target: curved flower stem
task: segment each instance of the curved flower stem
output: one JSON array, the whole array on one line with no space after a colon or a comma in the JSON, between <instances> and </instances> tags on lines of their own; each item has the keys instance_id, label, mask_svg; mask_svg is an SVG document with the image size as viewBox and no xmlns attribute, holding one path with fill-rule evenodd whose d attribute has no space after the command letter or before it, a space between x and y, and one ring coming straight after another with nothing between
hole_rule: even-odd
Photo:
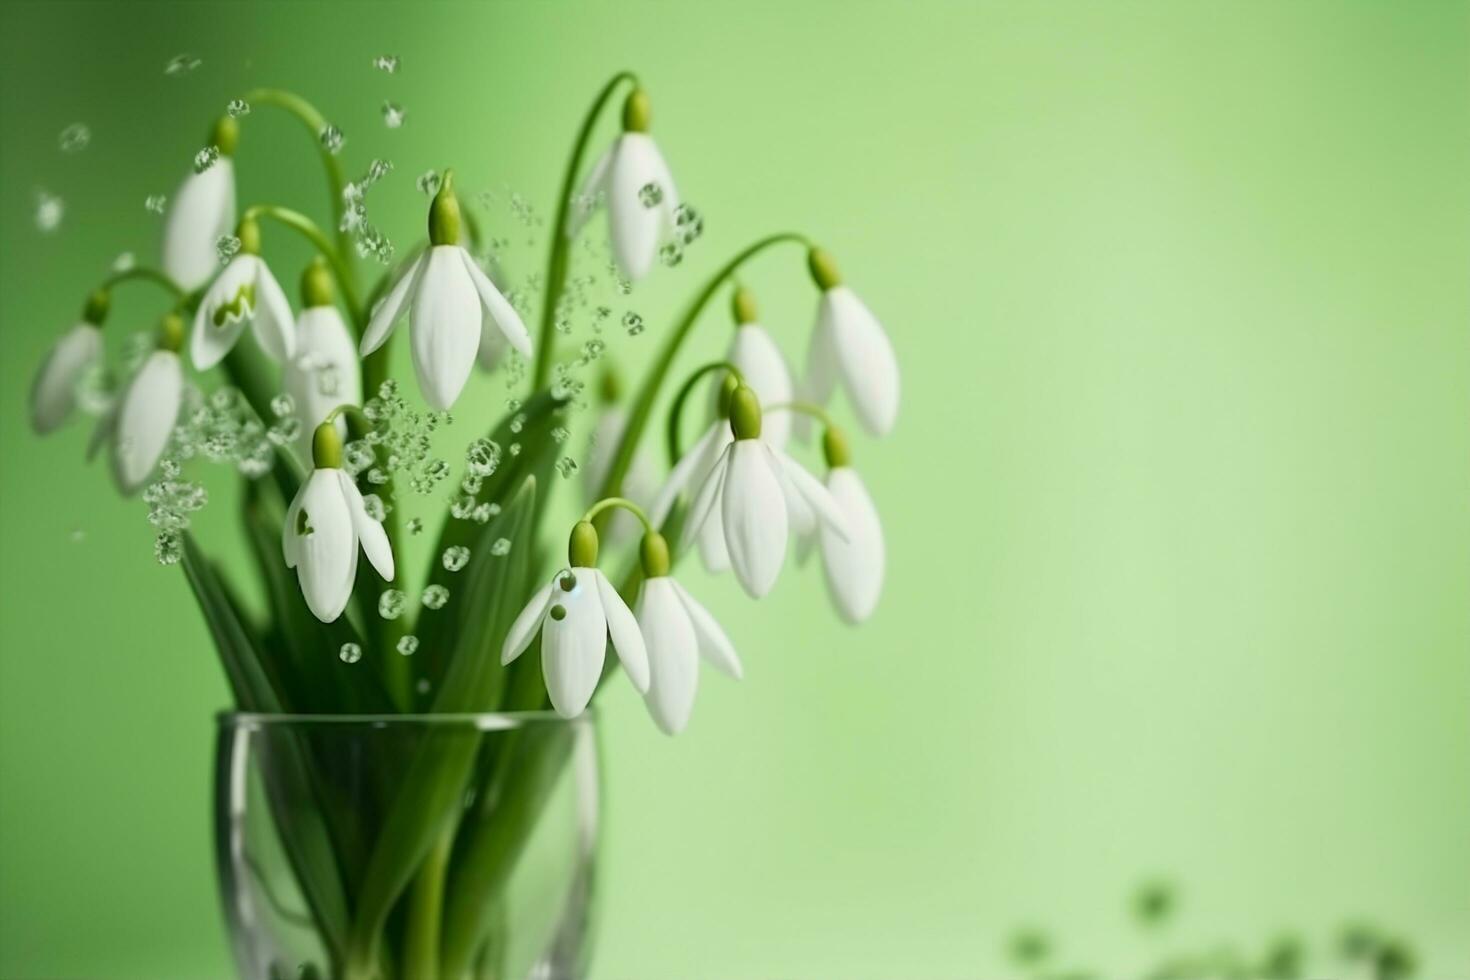
<instances>
[{"instance_id":1,"label":"curved flower stem","mask_svg":"<svg viewBox=\"0 0 1470 980\"><path fill-rule=\"evenodd\" d=\"M829 413L822 407L813 403L796 400L788 402L773 404L765 408L763 414L778 411L785 411L796 414L803 414L822 422L825 426L833 427L834 423Z\"/></svg>"},{"instance_id":2,"label":"curved flower stem","mask_svg":"<svg viewBox=\"0 0 1470 980\"><path fill-rule=\"evenodd\" d=\"M744 384L743 375L734 364L722 360L708 363L695 370L686 380L677 393L669 411L667 422L667 444L670 466L675 465L682 456L679 433L683 409L688 396L701 378L708 374L718 370L724 370L738 382Z\"/></svg>"},{"instance_id":3,"label":"curved flower stem","mask_svg":"<svg viewBox=\"0 0 1470 980\"><path fill-rule=\"evenodd\" d=\"M321 135L328 123L315 106L295 93L275 88L257 88L246 93L242 98L252 105L270 105L284 110L297 118L308 130L316 143L329 186L331 210L337 230L337 247L344 257L350 253L350 236L342 228L345 209L344 191L345 181L339 160L321 142Z\"/></svg>"},{"instance_id":4,"label":"curved flower stem","mask_svg":"<svg viewBox=\"0 0 1470 980\"><path fill-rule=\"evenodd\" d=\"M183 302L190 293L164 272L150 267L136 266L108 276L97 288L109 292L114 286L127 281L145 281L157 284L172 294L176 301Z\"/></svg>"},{"instance_id":5,"label":"curved flower stem","mask_svg":"<svg viewBox=\"0 0 1470 980\"><path fill-rule=\"evenodd\" d=\"M599 514L611 509L620 508L631 512L641 523L646 531L650 533L656 531L642 507L629 499L621 497L606 497L593 504L581 517L582 522L592 522Z\"/></svg>"},{"instance_id":6,"label":"curved flower stem","mask_svg":"<svg viewBox=\"0 0 1470 980\"><path fill-rule=\"evenodd\" d=\"M706 282L668 338L649 371L634 401L616 454L600 492L600 496L614 495L619 492L661 386L679 350L702 311L722 285L733 276L744 263L772 246L790 242L809 247L811 243L804 235L794 232L783 232L770 235L753 243L734 256Z\"/></svg>"},{"instance_id":7,"label":"curved flower stem","mask_svg":"<svg viewBox=\"0 0 1470 980\"><path fill-rule=\"evenodd\" d=\"M275 205L254 205L244 211L244 218L268 217L302 234L330 264L341 291L344 304L353 323L357 325L360 332L364 325L363 314L350 273L342 255L315 223L299 212Z\"/></svg>"},{"instance_id":8,"label":"curved flower stem","mask_svg":"<svg viewBox=\"0 0 1470 980\"><path fill-rule=\"evenodd\" d=\"M555 334L554 330L556 311L569 269L569 252L572 241L566 232L571 200L594 125L617 88L626 82L638 85L636 73L624 70L614 75L598 94L581 123L561 185L552 231L552 240L546 275L546 292L541 315L541 323L532 378L532 391L538 390L546 384L551 368Z\"/></svg>"}]
</instances>

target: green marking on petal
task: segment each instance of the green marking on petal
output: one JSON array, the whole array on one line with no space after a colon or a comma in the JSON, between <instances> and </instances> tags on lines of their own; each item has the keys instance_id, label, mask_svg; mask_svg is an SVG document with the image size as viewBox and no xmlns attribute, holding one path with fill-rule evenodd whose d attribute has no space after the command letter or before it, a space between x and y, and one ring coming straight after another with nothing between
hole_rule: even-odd
<instances>
[{"instance_id":1,"label":"green marking on petal","mask_svg":"<svg viewBox=\"0 0 1470 980\"><path fill-rule=\"evenodd\" d=\"M250 316L253 312L255 303L255 283L246 283L239 288L234 297L215 308L212 317L212 323L217 328L222 329L228 324Z\"/></svg>"},{"instance_id":2,"label":"green marking on petal","mask_svg":"<svg viewBox=\"0 0 1470 980\"><path fill-rule=\"evenodd\" d=\"M309 524L307 512L303 509L298 511L298 516L296 522L296 534L301 537L309 536L314 533L314 529Z\"/></svg>"},{"instance_id":3,"label":"green marking on petal","mask_svg":"<svg viewBox=\"0 0 1470 980\"><path fill-rule=\"evenodd\" d=\"M560 604L554 604L551 608L549 612L550 617L557 622L561 622L566 618L567 612L566 608Z\"/></svg>"}]
</instances>

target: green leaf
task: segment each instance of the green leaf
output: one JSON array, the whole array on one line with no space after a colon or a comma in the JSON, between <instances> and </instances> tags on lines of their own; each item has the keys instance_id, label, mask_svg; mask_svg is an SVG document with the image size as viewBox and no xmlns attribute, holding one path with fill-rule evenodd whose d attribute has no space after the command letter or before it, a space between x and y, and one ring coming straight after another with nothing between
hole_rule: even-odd
<instances>
[{"instance_id":1,"label":"green leaf","mask_svg":"<svg viewBox=\"0 0 1470 980\"><path fill-rule=\"evenodd\" d=\"M268 673L259 649L228 599L215 571L205 558L189 532L183 531L183 568L219 652L226 675L237 704L243 711L262 712L278 712L282 710L282 700Z\"/></svg>"},{"instance_id":2,"label":"green leaf","mask_svg":"<svg viewBox=\"0 0 1470 980\"><path fill-rule=\"evenodd\" d=\"M390 911L438 837L459 812L465 788L483 737L469 726L449 725L426 729L385 818L367 866L350 934L347 976L371 976L382 933ZM523 598L537 485L529 478L493 523L496 535L513 541L510 556L483 564L483 628L474 632L474 639L457 650L449 669L457 683L442 685L435 699L435 711L467 712L482 702L499 671L496 652ZM492 664L471 662L489 658Z\"/></svg>"}]
</instances>

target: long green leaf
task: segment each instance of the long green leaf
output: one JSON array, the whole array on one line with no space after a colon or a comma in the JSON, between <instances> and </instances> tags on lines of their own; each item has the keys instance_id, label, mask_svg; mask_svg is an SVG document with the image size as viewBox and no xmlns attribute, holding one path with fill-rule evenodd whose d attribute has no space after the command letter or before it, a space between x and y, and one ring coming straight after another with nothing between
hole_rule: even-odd
<instances>
[{"instance_id":1,"label":"long green leaf","mask_svg":"<svg viewBox=\"0 0 1470 980\"><path fill-rule=\"evenodd\" d=\"M423 737L386 816L365 872L349 939L347 977L353 980L371 977L383 929L392 908L436 840L461 807L464 790L482 739L479 732L460 726L445 726L442 730L430 728ZM513 617L519 612L530 551L528 538L536 496L535 479L528 479L494 522L497 536L508 538L513 546L503 561L485 564L480 592L485 597L483 629L476 631L475 641L457 653L450 670L465 683L444 684L436 695L435 710L445 712L465 712L482 703L499 663L494 654ZM495 670L484 664L466 664L466 659L492 659Z\"/></svg>"}]
</instances>

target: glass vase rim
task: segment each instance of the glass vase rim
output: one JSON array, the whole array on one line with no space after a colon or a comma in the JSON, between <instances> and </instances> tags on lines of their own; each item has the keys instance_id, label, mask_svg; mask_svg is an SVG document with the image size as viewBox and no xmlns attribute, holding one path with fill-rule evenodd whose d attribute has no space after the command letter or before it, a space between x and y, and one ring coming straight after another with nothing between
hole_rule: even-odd
<instances>
[{"instance_id":1,"label":"glass vase rim","mask_svg":"<svg viewBox=\"0 0 1470 980\"><path fill-rule=\"evenodd\" d=\"M590 706L580 715L569 718L549 709L485 712L318 713L304 712L261 712L226 709L216 712L215 719L220 727L231 728L317 727L356 726L377 729L439 727L470 727L483 731L505 731L536 725L552 725L575 726L594 723L597 711Z\"/></svg>"}]
</instances>

